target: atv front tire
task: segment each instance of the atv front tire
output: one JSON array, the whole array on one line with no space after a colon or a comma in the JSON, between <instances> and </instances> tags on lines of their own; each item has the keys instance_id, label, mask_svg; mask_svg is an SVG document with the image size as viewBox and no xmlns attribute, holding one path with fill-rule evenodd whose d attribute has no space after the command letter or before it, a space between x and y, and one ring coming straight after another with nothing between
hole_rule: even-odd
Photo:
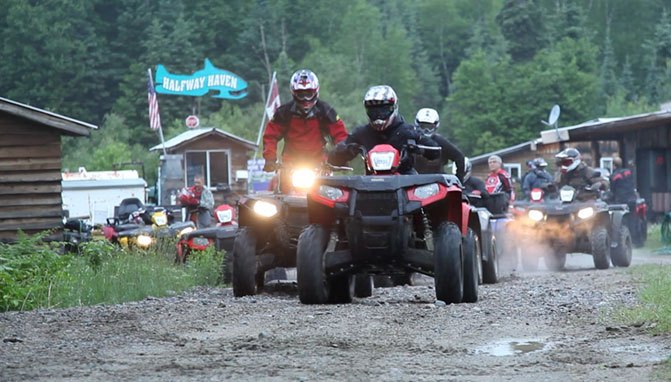
<instances>
[{"instance_id":1,"label":"atv front tire","mask_svg":"<svg viewBox=\"0 0 671 382\"><path fill-rule=\"evenodd\" d=\"M619 238L618 244L616 248L611 248L611 259L613 266L620 267L627 267L631 264L632 254L632 240L630 232L626 225L622 225L620 229Z\"/></svg>"},{"instance_id":2,"label":"atv front tire","mask_svg":"<svg viewBox=\"0 0 671 382\"><path fill-rule=\"evenodd\" d=\"M257 291L256 275L257 271L256 248L256 238L253 232L250 228L242 228L239 232L235 240L233 250L233 269L232 276L233 292L235 297L239 297L251 295L255 295Z\"/></svg>"},{"instance_id":3,"label":"atv front tire","mask_svg":"<svg viewBox=\"0 0 671 382\"><path fill-rule=\"evenodd\" d=\"M595 268L600 269L609 269L611 258L610 247L610 236L607 229L604 225L597 225L592 231L590 240Z\"/></svg>"},{"instance_id":4,"label":"atv front tire","mask_svg":"<svg viewBox=\"0 0 671 382\"><path fill-rule=\"evenodd\" d=\"M457 225L451 222L443 222L438 226L433 235L434 239L434 278L436 298L447 303L461 303L464 294L463 273L463 265L462 242L461 233Z\"/></svg>"},{"instance_id":5,"label":"atv front tire","mask_svg":"<svg viewBox=\"0 0 671 382\"><path fill-rule=\"evenodd\" d=\"M464 269L464 277L463 281L464 285L463 297L462 301L469 303L478 302L478 286L480 282L481 266L482 262L481 257L480 243L478 237L473 230L469 228L467 235L464 239L463 248L463 253L464 257L463 261Z\"/></svg>"},{"instance_id":6,"label":"atv front tire","mask_svg":"<svg viewBox=\"0 0 671 382\"><path fill-rule=\"evenodd\" d=\"M297 248L297 281L300 301L304 304L324 304L329 302L329 281L326 276L324 268L324 254L328 240L328 234L324 227L317 225L309 225L299 236ZM347 287L349 290L349 281Z\"/></svg>"}]
</instances>

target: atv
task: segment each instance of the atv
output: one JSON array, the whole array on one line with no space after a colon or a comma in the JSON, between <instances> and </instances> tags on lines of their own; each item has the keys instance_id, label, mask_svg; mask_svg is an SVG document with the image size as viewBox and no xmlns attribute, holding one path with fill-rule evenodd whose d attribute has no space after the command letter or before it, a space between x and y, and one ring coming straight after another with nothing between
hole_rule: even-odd
<instances>
[{"instance_id":1,"label":"atv","mask_svg":"<svg viewBox=\"0 0 671 382\"><path fill-rule=\"evenodd\" d=\"M479 263L474 229L469 229L470 207L463 197L460 182L455 176L442 174L400 175L396 172L401 161L400 156L437 148L420 146L410 141L400 152L390 145L379 145L368 151L360 147L368 175L319 177L308 194L307 207L310 224L299 237L297 249L297 278L300 301L305 304L351 303L353 294L358 297L370 296L372 288L372 275L403 275L409 272L417 272L434 277L436 298L447 303L474 302L478 300Z\"/></svg>"},{"instance_id":2,"label":"atv","mask_svg":"<svg viewBox=\"0 0 671 382\"><path fill-rule=\"evenodd\" d=\"M626 205L609 205L601 199L599 191L586 187L580 191L570 186L564 186L556 192L546 193L540 189L532 190L531 200L525 207L518 205L518 211L525 211L515 220L515 226L518 237L526 240L521 244L521 248L532 248L539 243L547 249L543 255L547 269L560 270L564 268L567 254L573 252L591 253L596 269L608 269L612 261L613 266L627 267L631 264L632 248L632 241L629 229L626 223L630 213ZM522 252L522 264L525 270L537 270L539 257L537 253Z\"/></svg>"},{"instance_id":3,"label":"atv","mask_svg":"<svg viewBox=\"0 0 671 382\"><path fill-rule=\"evenodd\" d=\"M197 229L181 235L177 244L177 252L175 260L176 263L185 263L191 255L205 250L209 247L213 245L216 250L226 252L222 266L222 279L224 283L230 283L232 279L231 275L232 261L232 253L234 241L237 234L238 226L236 219L236 214L234 208L228 204L225 203L218 206L214 211L216 226Z\"/></svg>"},{"instance_id":4,"label":"atv","mask_svg":"<svg viewBox=\"0 0 671 382\"><path fill-rule=\"evenodd\" d=\"M501 192L490 194L484 197L478 193L472 193L467 196L478 219L470 223L470 227L477 227L476 231L481 254L482 282L486 284L493 284L498 282L500 277L500 263L503 261L510 265L509 268L513 268L517 260L517 254L514 250L513 239L508 231L508 224L512 219L509 213L504 212L508 208L502 209L501 205L507 205L507 195Z\"/></svg>"},{"instance_id":5,"label":"atv","mask_svg":"<svg viewBox=\"0 0 671 382\"><path fill-rule=\"evenodd\" d=\"M280 193L281 185L278 181L274 191L245 196L238 203L239 218L238 223L239 230L233 244L232 255L232 280L234 296L238 297L256 294L268 279L286 279L286 272L283 268L296 267L296 248L299 235L308 223L306 191L318 175L327 175L330 171L327 166L321 165L317 167L297 165L291 168L286 168L280 164L277 172L290 171L293 189L289 194ZM270 271L268 277L266 277L266 271Z\"/></svg>"}]
</instances>

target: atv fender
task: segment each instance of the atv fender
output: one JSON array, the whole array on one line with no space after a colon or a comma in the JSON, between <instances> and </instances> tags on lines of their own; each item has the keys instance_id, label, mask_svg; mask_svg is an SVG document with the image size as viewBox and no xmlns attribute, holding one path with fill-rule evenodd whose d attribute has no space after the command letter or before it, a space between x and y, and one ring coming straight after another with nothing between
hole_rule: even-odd
<instances>
[{"instance_id":1,"label":"atv fender","mask_svg":"<svg viewBox=\"0 0 671 382\"><path fill-rule=\"evenodd\" d=\"M621 232L620 228L626 221L629 217L630 213L622 210L618 210L610 212L610 220L611 246L616 246L620 242L620 238Z\"/></svg>"}]
</instances>

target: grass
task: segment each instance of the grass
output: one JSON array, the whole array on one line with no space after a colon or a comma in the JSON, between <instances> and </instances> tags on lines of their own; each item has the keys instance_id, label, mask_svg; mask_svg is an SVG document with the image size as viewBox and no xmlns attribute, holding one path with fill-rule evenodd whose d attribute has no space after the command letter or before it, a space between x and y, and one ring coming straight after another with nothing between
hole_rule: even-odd
<instances>
[{"instance_id":1,"label":"grass","mask_svg":"<svg viewBox=\"0 0 671 382\"><path fill-rule=\"evenodd\" d=\"M642 287L639 292L640 301L638 305L632 308L627 308L618 312L618 315L621 320L629 324L647 324L651 331L658 334L671 332L671 266L655 264L647 264L634 267L631 270L635 278L640 281Z\"/></svg>"},{"instance_id":2,"label":"grass","mask_svg":"<svg viewBox=\"0 0 671 382\"><path fill-rule=\"evenodd\" d=\"M96 240L83 244L81 255L59 255L56 249L37 238L22 237L17 245L0 245L0 311L15 310L27 310L38 308L66 307L97 304L110 304L141 300L148 296L161 297L175 294L197 286L216 286L219 282L224 253L211 248L190 258L186 265L174 264L175 252L175 242L166 243L152 250L124 250L104 240Z\"/></svg>"}]
</instances>

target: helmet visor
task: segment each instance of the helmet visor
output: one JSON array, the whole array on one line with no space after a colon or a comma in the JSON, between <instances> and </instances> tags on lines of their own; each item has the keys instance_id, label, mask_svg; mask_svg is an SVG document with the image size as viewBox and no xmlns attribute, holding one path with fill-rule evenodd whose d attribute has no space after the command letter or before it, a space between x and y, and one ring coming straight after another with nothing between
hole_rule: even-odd
<instances>
[{"instance_id":1,"label":"helmet visor","mask_svg":"<svg viewBox=\"0 0 671 382\"><path fill-rule=\"evenodd\" d=\"M432 135L435 133L436 129L436 125L432 123L422 122L418 123L418 128L422 134L427 135Z\"/></svg>"},{"instance_id":2,"label":"helmet visor","mask_svg":"<svg viewBox=\"0 0 671 382\"><path fill-rule=\"evenodd\" d=\"M568 167L572 165L574 161L574 159L572 158L563 158L561 159L560 160L560 165L564 167Z\"/></svg>"},{"instance_id":3,"label":"helmet visor","mask_svg":"<svg viewBox=\"0 0 671 382\"><path fill-rule=\"evenodd\" d=\"M380 120L387 120L393 114L394 110L394 105L372 105L366 107L366 112L368 116L371 121Z\"/></svg>"},{"instance_id":4,"label":"helmet visor","mask_svg":"<svg viewBox=\"0 0 671 382\"><path fill-rule=\"evenodd\" d=\"M303 90L295 90L293 93L294 98L300 101L310 101L315 97L316 93L316 91L312 89L307 89Z\"/></svg>"}]
</instances>

